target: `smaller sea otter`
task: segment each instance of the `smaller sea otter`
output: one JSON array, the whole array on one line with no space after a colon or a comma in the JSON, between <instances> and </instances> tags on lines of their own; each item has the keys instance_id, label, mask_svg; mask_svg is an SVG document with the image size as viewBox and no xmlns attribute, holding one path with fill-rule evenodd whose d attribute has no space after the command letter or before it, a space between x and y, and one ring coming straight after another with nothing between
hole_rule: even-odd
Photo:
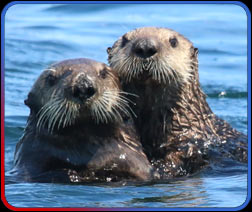
<instances>
[{"instance_id":1,"label":"smaller sea otter","mask_svg":"<svg viewBox=\"0 0 252 212\"><path fill-rule=\"evenodd\" d=\"M132 98L136 105L131 105L136 115L135 124L145 151L149 159L158 167L164 167L162 170L164 178L185 175L196 172L209 163L209 160L216 160L229 158L243 162L247 162L247 137L234 129L226 122L217 117L212 111L206 102L206 98L200 87L198 73L198 61L197 57L198 49L193 47L193 44L187 39L175 31L166 28L148 27L142 27L129 32L120 37L108 51L108 60L111 67L118 72L123 84L122 86L124 91L137 94L140 98Z\"/></svg>"},{"instance_id":2,"label":"smaller sea otter","mask_svg":"<svg viewBox=\"0 0 252 212\"><path fill-rule=\"evenodd\" d=\"M152 167L143 151L141 145L133 127L129 120L126 123L125 119L130 117L128 101L125 95L130 95L121 91L118 79L111 69L104 64L88 59L82 58L78 59L66 60L53 65L44 71L39 77L32 88L25 103L30 109L30 113L23 136L16 146L15 156L14 160L15 166L14 170L18 173L19 177L28 181L49 182L79 182L102 181L116 181L124 179L141 180L149 180L153 178L154 174Z\"/></svg>"}]
</instances>

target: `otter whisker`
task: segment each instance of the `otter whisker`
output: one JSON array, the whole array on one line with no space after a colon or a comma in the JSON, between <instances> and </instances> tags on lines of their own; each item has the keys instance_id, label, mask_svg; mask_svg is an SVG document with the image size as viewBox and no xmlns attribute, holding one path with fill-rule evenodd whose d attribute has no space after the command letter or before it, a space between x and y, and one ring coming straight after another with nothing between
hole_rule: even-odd
<instances>
[{"instance_id":1,"label":"otter whisker","mask_svg":"<svg viewBox=\"0 0 252 212\"><path fill-rule=\"evenodd\" d=\"M60 108L59 106L61 101L59 102L58 103L58 104L53 107L49 112L48 110L48 114L47 116L49 120L48 125L48 131L50 132L54 131L53 130L52 126L55 120L56 119L57 119L58 114L59 116L58 112Z\"/></svg>"},{"instance_id":2,"label":"otter whisker","mask_svg":"<svg viewBox=\"0 0 252 212\"><path fill-rule=\"evenodd\" d=\"M74 113L75 115L74 110L75 112L72 102L70 102L69 113L68 119L68 123L67 126L70 126L72 124L74 117Z\"/></svg>"},{"instance_id":3,"label":"otter whisker","mask_svg":"<svg viewBox=\"0 0 252 212\"><path fill-rule=\"evenodd\" d=\"M38 113L37 112L38 120L36 126L40 132L41 127L44 126L45 122L47 121L49 117L48 118L48 114L51 110L55 110L53 109L59 104L57 103L61 100L56 99L52 99L40 109Z\"/></svg>"},{"instance_id":4,"label":"otter whisker","mask_svg":"<svg viewBox=\"0 0 252 212\"><path fill-rule=\"evenodd\" d=\"M91 110L92 113L95 112L95 116L93 113L93 117L95 117L97 123L102 122L106 122L107 124L107 119L104 115L104 110L102 108L107 106L103 104L105 103L100 100L103 98L101 98L95 102L92 107Z\"/></svg>"},{"instance_id":5,"label":"otter whisker","mask_svg":"<svg viewBox=\"0 0 252 212\"><path fill-rule=\"evenodd\" d=\"M53 90L52 95L51 93L50 99L56 99L57 97L56 93L58 92L58 89L54 89L56 90Z\"/></svg>"},{"instance_id":6,"label":"otter whisker","mask_svg":"<svg viewBox=\"0 0 252 212\"><path fill-rule=\"evenodd\" d=\"M98 122L97 119L98 121L98 117L99 115L97 111L97 103L93 103L92 107L91 108L91 113L92 117L94 117L96 122Z\"/></svg>"},{"instance_id":7,"label":"otter whisker","mask_svg":"<svg viewBox=\"0 0 252 212\"><path fill-rule=\"evenodd\" d=\"M100 121L103 122L108 123L108 117L106 115L106 111L103 109L107 107L106 103L103 97L102 99L100 99L99 103L98 110L100 113Z\"/></svg>"},{"instance_id":8,"label":"otter whisker","mask_svg":"<svg viewBox=\"0 0 252 212\"><path fill-rule=\"evenodd\" d=\"M116 103L111 106L113 107L117 107L126 114L129 115L129 113L125 108L125 104L124 106L123 102L117 102ZM116 98L116 102L117 100L119 101L119 98ZM108 95L108 102L110 98Z\"/></svg>"},{"instance_id":9,"label":"otter whisker","mask_svg":"<svg viewBox=\"0 0 252 212\"><path fill-rule=\"evenodd\" d=\"M166 75L164 70L162 69L161 68L159 74L160 72L160 83L162 83L162 80L165 84L167 80L168 79L170 78L166 76L168 75Z\"/></svg>"},{"instance_id":10,"label":"otter whisker","mask_svg":"<svg viewBox=\"0 0 252 212\"><path fill-rule=\"evenodd\" d=\"M76 118L77 116L78 118L79 114L79 105L74 104L73 116L71 120L71 125L73 123L74 125Z\"/></svg>"},{"instance_id":11,"label":"otter whisker","mask_svg":"<svg viewBox=\"0 0 252 212\"><path fill-rule=\"evenodd\" d=\"M65 100L61 103L62 107L61 105L63 111L60 113L61 115L60 119L58 123L58 128L56 129L59 129L61 125L64 115L65 117L66 109L65 105L66 103L66 99L63 99Z\"/></svg>"},{"instance_id":12,"label":"otter whisker","mask_svg":"<svg viewBox=\"0 0 252 212\"><path fill-rule=\"evenodd\" d=\"M74 113L74 108L72 102L69 102L69 106L68 111L69 109L68 118L67 126L70 126L71 125L73 120L72 120L74 116L73 117Z\"/></svg>"},{"instance_id":13,"label":"otter whisker","mask_svg":"<svg viewBox=\"0 0 252 212\"><path fill-rule=\"evenodd\" d=\"M154 62L154 64L152 68L151 67L150 72L152 76L152 77L154 80L158 80L159 82L159 72L157 71L159 68L160 64L157 60L157 62Z\"/></svg>"},{"instance_id":14,"label":"otter whisker","mask_svg":"<svg viewBox=\"0 0 252 212\"><path fill-rule=\"evenodd\" d=\"M69 111L68 122L68 126L70 126L74 123L76 118L77 112L78 111L77 108L76 104L75 104L72 102L70 102L69 106L70 104Z\"/></svg>"},{"instance_id":15,"label":"otter whisker","mask_svg":"<svg viewBox=\"0 0 252 212\"><path fill-rule=\"evenodd\" d=\"M108 115L111 121L116 120L120 120L121 122L122 118L120 114L119 114L115 107L115 105L113 105L110 110L108 110L106 114Z\"/></svg>"},{"instance_id":16,"label":"otter whisker","mask_svg":"<svg viewBox=\"0 0 252 212\"><path fill-rule=\"evenodd\" d=\"M96 118L97 123L98 122L103 122L108 123L109 121L118 120L122 120L122 117L119 111L120 111L127 115L127 116L131 116L130 115L129 111L125 108L131 109L128 104L127 97L121 98L122 97L118 94L118 90L111 90L109 91L105 91L101 97L96 102L92 108L92 112Z\"/></svg>"},{"instance_id":17,"label":"otter whisker","mask_svg":"<svg viewBox=\"0 0 252 212\"><path fill-rule=\"evenodd\" d=\"M95 117L97 123L99 123L100 120L103 120L102 112L100 110L100 103L97 101L95 105L95 109L94 110L96 114L96 115L92 117Z\"/></svg>"},{"instance_id":18,"label":"otter whisker","mask_svg":"<svg viewBox=\"0 0 252 212\"><path fill-rule=\"evenodd\" d=\"M139 96L139 95L127 92L123 91L120 91L117 93L122 94L133 96L138 98Z\"/></svg>"},{"instance_id":19,"label":"otter whisker","mask_svg":"<svg viewBox=\"0 0 252 212\"><path fill-rule=\"evenodd\" d=\"M179 86L179 82L178 82L181 77L177 76L179 75L175 70L171 69L172 75L170 76L172 76L177 87Z\"/></svg>"},{"instance_id":20,"label":"otter whisker","mask_svg":"<svg viewBox=\"0 0 252 212\"><path fill-rule=\"evenodd\" d=\"M73 110L72 103L70 102L68 102L68 112L66 116L66 126L67 126L71 125L71 121Z\"/></svg>"},{"instance_id":21,"label":"otter whisker","mask_svg":"<svg viewBox=\"0 0 252 212\"><path fill-rule=\"evenodd\" d=\"M112 96L114 93L118 93L119 94L118 98L119 97L122 99L127 103L129 103L129 102L133 104L134 106L135 104L135 102L134 102L125 96L126 95L133 96L138 98L139 97L138 95L126 92L114 90L109 90L111 91L106 91L106 93L107 93L111 92Z\"/></svg>"},{"instance_id":22,"label":"otter whisker","mask_svg":"<svg viewBox=\"0 0 252 212\"><path fill-rule=\"evenodd\" d=\"M52 131L51 127L53 122L54 122L55 119L57 114L56 113L57 107L54 107L53 110L52 109L47 117L46 123L47 121L48 123L48 131L51 132L52 132Z\"/></svg>"},{"instance_id":23,"label":"otter whisker","mask_svg":"<svg viewBox=\"0 0 252 212\"><path fill-rule=\"evenodd\" d=\"M115 104L115 107L119 108L121 112L123 112L125 115L130 116L130 114L128 110L124 108L127 107L120 104ZM135 116L137 115L132 111L130 107L128 107ZM121 115L120 116L121 118Z\"/></svg>"},{"instance_id":24,"label":"otter whisker","mask_svg":"<svg viewBox=\"0 0 252 212\"><path fill-rule=\"evenodd\" d=\"M63 127L64 129L66 125L67 127L69 116L69 112L70 114L69 109L69 103L67 100L66 107L66 112L65 119L63 123Z\"/></svg>"},{"instance_id":25,"label":"otter whisker","mask_svg":"<svg viewBox=\"0 0 252 212\"><path fill-rule=\"evenodd\" d=\"M120 58L116 59L115 57L115 61L112 63L116 64L116 68L122 75L126 75L124 76L128 78L128 76L129 78L131 73L124 70L127 69L125 70L130 70L130 65L128 66L126 65L131 63L128 62L130 62L130 58L126 58L123 60L121 61L125 61L120 63L121 59L120 61Z\"/></svg>"},{"instance_id":26,"label":"otter whisker","mask_svg":"<svg viewBox=\"0 0 252 212\"><path fill-rule=\"evenodd\" d=\"M64 100L63 100L60 105L57 111L55 111L55 115L56 114L54 118L54 120L51 126L51 131L53 130L55 125L58 120L59 122L59 118L63 117L62 116L63 111L62 110L64 109L64 105L63 104ZM60 123L58 123L58 130L60 126ZM48 127L49 128L50 130L50 127Z\"/></svg>"},{"instance_id":27,"label":"otter whisker","mask_svg":"<svg viewBox=\"0 0 252 212\"><path fill-rule=\"evenodd\" d=\"M63 127L64 129L66 125L67 126L69 114L69 103L67 100L65 107L65 113L66 111L63 123Z\"/></svg>"},{"instance_id":28,"label":"otter whisker","mask_svg":"<svg viewBox=\"0 0 252 212\"><path fill-rule=\"evenodd\" d=\"M66 101L64 109L64 111L61 118L63 120L60 120L62 127L63 129L65 127L66 123L67 119L66 121L67 117L68 110L67 103L68 105L67 101Z\"/></svg>"},{"instance_id":29,"label":"otter whisker","mask_svg":"<svg viewBox=\"0 0 252 212\"><path fill-rule=\"evenodd\" d=\"M122 96L119 96L118 99L118 101L125 103L127 105L130 101L131 104L136 105L136 103L135 103L126 97Z\"/></svg>"},{"instance_id":30,"label":"otter whisker","mask_svg":"<svg viewBox=\"0 0 252 212\"><path fill-rule=\"evenodd\" d=\"M103 100L106 105L106 109L107 108L105 115L106 113L110 118L110 120L116 119L115 120L118 118L120 119L120 117L116 117L114 113L111 112L111 109L112 111L114 106L117 102L115 101L117 101L115 97L116 96L111 95L111 93L106 91L107 92L104 92L103 96Z\"/></svg>"},{"instance_id":31,"label":"otter whisker","mask_svg":"<svg viewBox=\"0 0 252 212\"><path fill-rule=\"evenodd\" d=\"M161 84L162 81L162 77L163 71L161 68L160 71L156 72L158 73L158 80Z\"/></svg>"},{"instance_id":32,"label":"otter whisker","mask_svg":"<svg viewBox=\"0 0 252 212\"><path fill-rule=\"evenodd\" d=\"M102 122L106 123L108 122L108 121L106 117L104 117L104 113L101 106L99 105L97 108L98 117L96 119L97 123L101 123L99 122L104 123Z\"/></svg>"},{"instance_id":33,"label":"otter whisker","mask_svg":"<svg viewBox=\"0 0 252 212\"><path fill-rule=\"evenodd\" d=\"M152 74L154 79L157 80L157 67L156 63L154 63L153 67L150 71Z\"/></svg>"},{"instance_id":34,"label":"otter whisker","mask_svg":"<svg viewBox=\"0 0 252 212\"><path fill-rule=\"evenodd\" d=\"M123 112L124 110L126 111L125 114L129 116L130 116L130 114L127 110L127 107L133 115L137 118L137 116L132 109L128 104L128 102L124 100L125 101L120 101L123 99L119 99L122 97L119 97L118 100L118 102L122 104L121 107L123 108L121 109ZM123 111L122 109L123 109L124 109Z\"/></svg>"},{"instance_id":35,"label":"otter whisker","mask_svg":"<svg viewBox=\"0 0 252 212\"><path fill-rule=\"evenodd\" d=\"M52 132L54 128L54 126L60 115L59 111L61 110L61 105L63 104L60 104L60 101L58 105L57 106L59 107L54 107L56 108L50 111L50 116L48 116L49 120L50 120L48 124L48 128L49 132Z\"/></svg>"},{"instance_id":36,"label":"otter whisker","mask_svg":"<svg viewBox=\"0 0 252 212\"><path fill-rule=\"evenodd\" d=\"M112 106L112 109L113 113L110 113L114 115L114 119L116 120L117 119L121 121L123 120L123 119L121 115L116 108L116 106L115 104L113 108Z\"/></svg>"},{"instance_id":37,"label":"otter whisker","mask_svg":"<svg viewBox=\"0 0 252 212\"><path fill-rule=\"evenodd\" d=\"M124 58L123 62L119 63L122 60L116 60L111 63L116 64L115 67L121 75L123 75L126 79L126 81L131 81L132 77L137 77L142 71L143 70L139 67L134 64L136 64L141 62L141 61L134 57L130 57L132 56Z\"/></svg>"},{"instance_id":38,"label":"otter whisker","mask_svg":"<svg viewBox=\"0 0 252 212\"><path fill-rule=\"evenodd\" d=\"M109 116L111 121L116 120L120 120L121 122L122 118L121 115L118 111L117 109L117 105L119 105L119 103L118 102L114 102L114 103L109 106L111 106L109 111L107 108L106 115L108 115ZM105 101L108 106L109 104L109 103L113 97L107 96L107 99L105 96L103 100Z\"/></svg>"},{"instance_id":39,"label":"otter whisker","mask_svg":"<svg viewBox=\"0 0 252 212\"><path fill-rule=\"evenodd\" d=\"M122 111L125 115L130 116L130 114L128 110L127 111L127 107L136 118L136 115L128 104L129 101L132 101L127 98L123 96L119 95L114 95L114 93L110 91L110 93L108 90L106 93L105 91L105 96L104 98L108 101L112 99L114 99L114 104L113 102L112 106L114 105Z\"/></svg>"}]
</instances>

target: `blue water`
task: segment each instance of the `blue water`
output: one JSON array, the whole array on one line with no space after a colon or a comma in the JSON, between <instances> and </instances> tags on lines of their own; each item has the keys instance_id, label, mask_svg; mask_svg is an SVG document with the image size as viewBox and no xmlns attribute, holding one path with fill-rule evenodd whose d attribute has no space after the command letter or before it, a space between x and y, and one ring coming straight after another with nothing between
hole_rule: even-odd
<instances>
[{"instance_id":1,"label":"blue water","mask_svg":"<svg viewBox=\"0 0 252 212\"><path fill-rule=\"evenodd\" d=\"M200 80L203 90L208 96L207 100L214 112L240 131L247 135L247 17L244 9L237 5L220 4L215 5L143 4L83 4L79 5L33 4L20 4L11 6L7 11L5 18L5 166L6 180L13 165L13 158L15 146L23 132L29 112L23 102L35 80L43 69L54 62L70 58L87 57L107 63L106 48L112 45L119 36L132 29L144 26L158 26L172 28L191 40L199 50L199 68ZM136 185L112 184L80 185L27 183L18 183L6 181L5 190L5 195L8 202L15 207L237 207L243 204L247 197L247 169L245 165L231 167L220 167L214 170L207 170L197 175L164 183L140 184ZM220 95L222 91L225 95Z\"/></svg>"}]
</instances>

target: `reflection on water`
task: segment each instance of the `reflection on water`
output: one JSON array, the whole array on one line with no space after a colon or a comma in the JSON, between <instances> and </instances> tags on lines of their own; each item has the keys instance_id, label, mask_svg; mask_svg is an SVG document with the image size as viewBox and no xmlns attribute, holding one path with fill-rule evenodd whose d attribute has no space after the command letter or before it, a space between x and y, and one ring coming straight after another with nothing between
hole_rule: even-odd
<instances>
[{"instance_id":1,"label":"reflection on water","mask_svg":"<svg viewBox=\"0 0 252 212\"><path fill-rule=\"evenodd\" d=\"M208 201L207 200L207 194L202 185L202 179L198 178L193 180L192 179L184 181L177 181L173 184L165 185L167 188L159 192L154 192L152 196L148 197L140 198L133 198L130 202L130 204L136 204L140 206L143 202L151 206L151 203L155 203L159 205L159 207L182 207L193 207L197 206L198 207L202 206L207 205ZM158 186L153 186L157 189L162 188L165 186L162 184ZM181 203L184 205L179 206L179 203Z\"/></svg>"},{"instance_id":2,"label":"reflection on water","mask_svg":"<svg viewBox=\"0 0 252 212\"><path fill-rule=\"evenodd\" d=\"M41 206L56 207L68 206L69 207L223 207L223 202L225 202L225 207L232 207L242 205L246 197L246 183L244 180L247 174L239 175L229 177L223 177L224 176L213 177L209 176L204 178L200 177L194 177L172 182L162 183L153 183L138 185L133 184L129 186L125 183L121 183L105 185L78 185L26 183L10 184L6 184L6 189L11 195L7 196L7 200L11 203L19 207L29 207L41 205ZM230 201L231 195L237 196ZM223 183L223 178L228 182ZM28 192L23 193L24 190Z\"/></svg>"},{"instance_id":3,"label":"reflection on water","mask_svg":"<svg viewBox=\"0 0 252 212\"><path fill-rule=\"evenodd\" d=\"M189 38L199 50L199 70L201 86L208 96L207 100L214 112L242 132L247 133L247 36L247 17L244 9L237 5L227 4L214 4L210 5L200 4L67 4L16 4L8 9L5 18L5 166L7 183L5 187L5 195L8 202L17 207L236 207L242 205L246 199L247 193L247 170L245 166L239 164L233 167L224 166L211 170L206 170L202 173L191 177L167 182L151 183L146 183L139 185L126 183L98 185L77 185L26 183L17 183L11 179L10 170L13 164L13 156L16 143L22 134L24 129L29 111L23 102L35 80L43 69L54 62L69 58L89 57L99 61L107 63L106 49L114 43L117 38L126 32L135 28L145 26L156 26L172 28Z\"/></svg>"}]
</instances>

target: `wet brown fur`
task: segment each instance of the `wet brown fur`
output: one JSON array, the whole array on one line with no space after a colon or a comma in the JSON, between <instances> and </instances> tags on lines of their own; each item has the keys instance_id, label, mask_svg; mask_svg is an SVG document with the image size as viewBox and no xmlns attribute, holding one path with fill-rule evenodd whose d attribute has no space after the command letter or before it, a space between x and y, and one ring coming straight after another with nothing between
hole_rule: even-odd
<instances>
[{"instance_id":1,"label":"wet brown fur","mask_svg":"<svg viewBox=\"0 0 252 212\"><path fill-rule=\"evenodd\" d=\"M247 137L233 128L225 121L217 117L210 108L206 100L206 96L201 89L199 84L197 51L193 46L191 42L176 32L166 28L147 27L143 27L127 33L118 39L111 48L108 48L108 60L112 68L119 73L123 86L123 90L129 92L137 94L139 98L131 99L137 103L131 106L138 117L135 120L135 124L145 151L148 157L161 173L164 178L185 175L196 172L212 162L220 162L220 159L229 159L242 162L247 162ZM138 39L147 37L157 44L159 52L150 58L149 61L161 61L169 58L164 64L171 65L177 73L176 77L169 81L161 80L155 77L153 69L158 66L154 62L140 73L133 75L129 79L128 74L132 71L129 67L127 58L135 58L136 56L131 52L132 44ZM169 38L178 38L178 48L169 47ZM142 66L142 62L139 58L136 66ZM173 55L176 55L176 60L172 60ZM181 60L178 58L181 54Z\"/></svg>"},{"instance_id":2,"label":"wet brown fur","mask_svg":"<svg viewBox=\"0 0 252 212\"><path fill-rule=\"evenodd\" d=\"M23 136L18 143L16 147L14 163L15 163L14 171L21 178L27 181L46 182L106 182L124 180L149 180L153 178L153 173L152 167L142 150L142 146L137 135L128 115L120 111L114 119L107 119L96 120L97 113L91 113L91 109L98 100L107 90L112 89L115 95L120 93L120 88L118 79L111 69L104 64L88 59L83 58L79 59L67 60L53 65L43 72L35 83L28 96L28 98L25 102L31 110ZM54 127L48 128L50 120L54 114L51 115L45 122L38 126L39 115L42 107L49 101L53 94L58 98L65 98L69 101L73 101L72 106L77 102L79 112L72 122L60 124L60 118L56 121ZM96 89L96 93L86 101L82 102L72 97L72 90L74 85L79 83L79 74L84 74L93 84ZM103 105L105 110L111 110L117 99L111 98L108 105ZM57 75L55 83L50 85L48 79L49 74ZM102 70L106 70L107 76L101 76ZM65 110L58 109L58 114ZM67 115L62 118L66 119Z\"/></svg>"}]
</instances>

